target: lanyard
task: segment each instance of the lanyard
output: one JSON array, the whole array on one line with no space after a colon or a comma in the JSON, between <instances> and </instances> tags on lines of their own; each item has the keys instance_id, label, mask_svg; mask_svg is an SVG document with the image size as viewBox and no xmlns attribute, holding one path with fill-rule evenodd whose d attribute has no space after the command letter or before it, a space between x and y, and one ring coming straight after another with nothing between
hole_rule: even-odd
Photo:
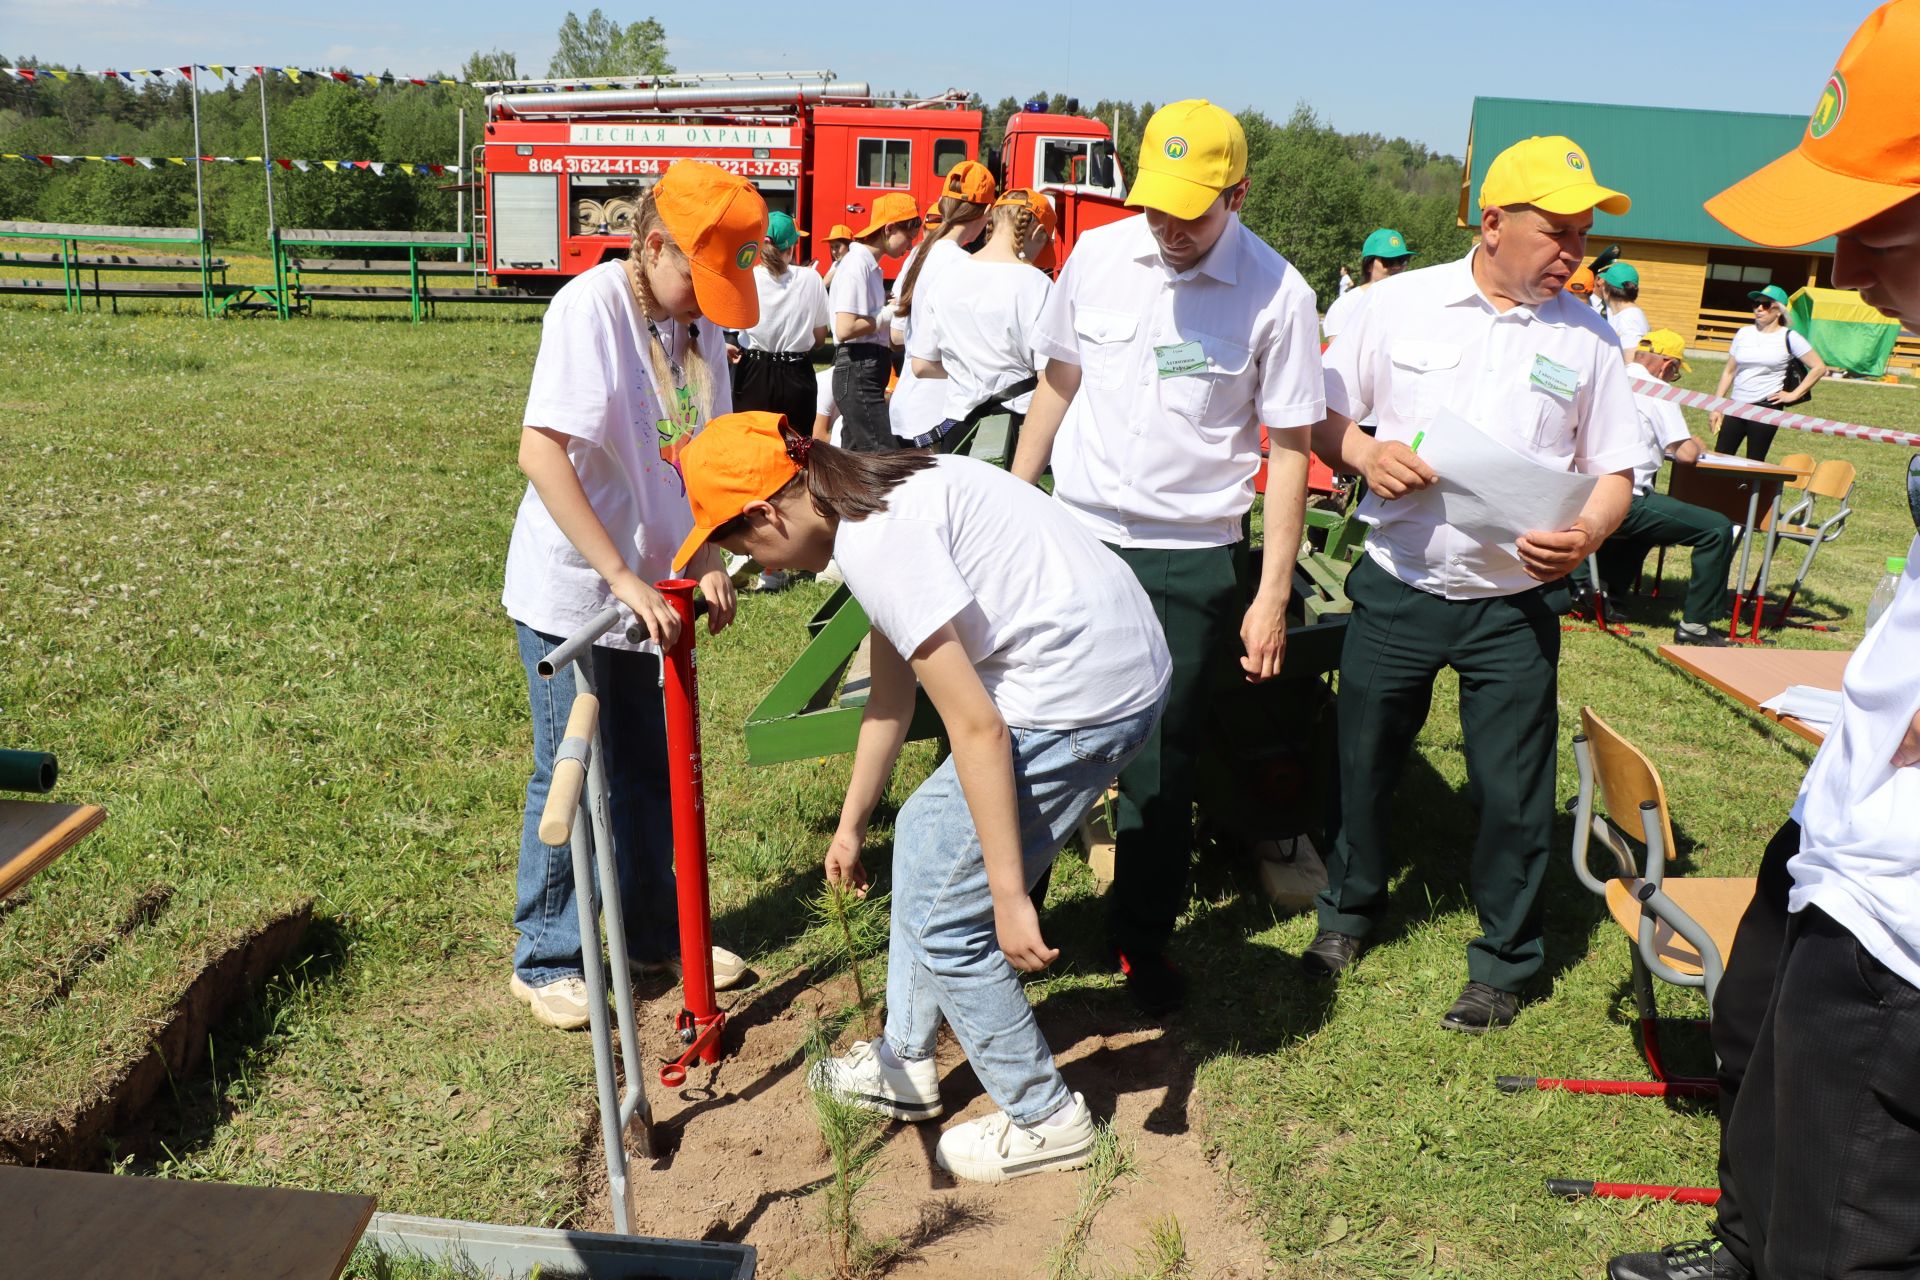
<instances>
[{"instance_id":1,"label":"lanyard","mask_svg":"<svg viewBox=\"0 0 1920 1280\"><path fill-rule=\"evenodd\" d=\"M673 355L672 346L650 317L645 320L651 339L660 345L670 372L673 384L671 398L662 396L662 406L667 416L656 422L662 456L671 460L677 458L679 447L701 424L697 421L697 409L684 367ZM694 340L694 332L689 326L689 348Z\"/></svg>"}]
</instances>

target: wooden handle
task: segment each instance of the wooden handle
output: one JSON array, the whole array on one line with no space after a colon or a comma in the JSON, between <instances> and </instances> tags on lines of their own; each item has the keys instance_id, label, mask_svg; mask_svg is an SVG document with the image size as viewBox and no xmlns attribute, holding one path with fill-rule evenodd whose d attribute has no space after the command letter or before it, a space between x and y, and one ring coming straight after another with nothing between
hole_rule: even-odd
<instances>
[{"instance_id":1,"label":"wooden handle","mask_svg":"<svg viewBox=\"0 0 1920 1280\"><path fill-rule=\"evenodd\" d=\"M579 759L565 759L555 766L546 803L544 807L538 829L539 838L548 845L561 846L570 841L574 815L578 809L586 775L585 765ZM579 693L574 700L562 741L578 738L591 741L597 720L598 702L593 694Z\"/></svg>"}]
</instances>

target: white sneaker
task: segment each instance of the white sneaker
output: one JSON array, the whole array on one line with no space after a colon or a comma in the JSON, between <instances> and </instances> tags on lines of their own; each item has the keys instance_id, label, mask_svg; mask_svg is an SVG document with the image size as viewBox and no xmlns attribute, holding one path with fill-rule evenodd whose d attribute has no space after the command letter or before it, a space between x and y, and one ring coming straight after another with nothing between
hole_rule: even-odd
<instances>
[{"instance_id":1,"label":"white sneaker","mask_svg":"<svg viewBox=\"0 0 1920 1280\"><path fill-rule=\"evenodd\" d=\"M586 984L581 977L567 977L536 987L530 986L515 973L510 982L510 991L517 998L529 1005L536 1019L547 1026L562 1030L576 1030L588 1026L590 1005Z\"/></svg>"},{"instance_id":2,"label":"white sneaker","mask_svg":"<svg viewBox=\"0 0 1920 1280\"><path fill-rule=\"evenodd\" d=\"M711 962L716 990L728 990L740 984L749 972L749 966L743 958L724 948L714 946L711 950ZM669 973L677 982L681 975L681 966L678 957L651 962L631 962L630 971L636 976L649 976Z\"/></svg>"},{"instance_id":3,"label":"white sneaker","mask_svg":"<svg viewBox=\"0 0 1920 1280\"><path fill-rule=\"evenodd\" d=\"M767 593L782 591L788 586L790 581L789 574L784 571L761 571L755 589L760 592Z\"/></svg>"},{"instance_id":4,"label":"white sneaker","mask_svg":"<svg viewBox=\"0 0 1920 1280\"><path fill-rule=\"evenodd\" d=\"M1081 1094L1075 1093L1064 1124L1043 1123L1030 1128L1016 1125L1004 1111L957 1126L942 1135L935 1152L937 1164L957 1177L977 1182L996 1183L1038 1172L1080 1168L1089 1162L1096 1137L1096 1126Z\"/></svg>"},{"instance_id":5,"label":"white sneaker","mask_svg":"<svg viewBox=\"0 0 1920 1280\"><path fill-rule=\"evenodd\" d=\"M942 1115L936 1064L931 1057L907 1061L897 1068L886 1065L872 1042L856 1041L845 1055L820 1060L808 1071L809 1088L825 1091L865 1109L906 1121L924 1121Z\"/></svg>"}]
</instances>

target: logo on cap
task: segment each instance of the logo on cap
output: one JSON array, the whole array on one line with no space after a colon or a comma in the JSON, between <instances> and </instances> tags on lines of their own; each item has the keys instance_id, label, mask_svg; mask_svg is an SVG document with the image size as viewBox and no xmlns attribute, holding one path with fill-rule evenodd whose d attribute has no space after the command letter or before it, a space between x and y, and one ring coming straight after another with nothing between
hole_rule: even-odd
<instances>
[{"instance_id":1,"label":"logo on cap","mask_svg":"<svg viewBox=\"0 0 1920 1280\"><path fill-rule=\"evenodd\" d=\"M1808 132L1810 138L1816 140L1824 138L1837 126L1845 111L1847 100L1847 88L1844 78L1836 71L1825 84L1820 98L1809 121Z\"/></svg>"},{"instance_id":2,"label":"logo on cap","mask_svg":"<svg viewBox=\"0 0 1920 1280\"><path fill-rule=\"evenodd\" d=\"M1585 170L1586 164L1584 157L1577 151L1570 151L1565 155L1565 160L1568 166L1577 171Z\"/></svg>"},{"instance_id":3,"label":"logo on cap","mask_svg":"<svg viewBox=\"0 0 1920 1280\"><path fill-rule=\"evenodd\" d=\"M736 264L739 269L745 270L750 268L754 265L758 258L760 250L758 243L751 243L741 246L736 256Z\"/></svg>"},{"instance_id":4,"label":"logo on cap","mask_svg":"<svg viewBox=\"0 0 1920 1280\"><path fill-rule=\"evenodd\" d=\"M1188 148L1187 140L1180 136L1169 137L1164 145L1164 153L1170 160L1181 160L1187 152Z\"/></svg>"},{"instance_id":5,"label":"logo on cap","mask_svg":"<svg viewBox=\"0 0 1920 1280\"><path fill-rule=\"evenodd\" d=\"M1390 237L1389 242L1390 246L1397 249L1403 247L1403 242L1398 235Z\"/></svg>"}]
</instances>

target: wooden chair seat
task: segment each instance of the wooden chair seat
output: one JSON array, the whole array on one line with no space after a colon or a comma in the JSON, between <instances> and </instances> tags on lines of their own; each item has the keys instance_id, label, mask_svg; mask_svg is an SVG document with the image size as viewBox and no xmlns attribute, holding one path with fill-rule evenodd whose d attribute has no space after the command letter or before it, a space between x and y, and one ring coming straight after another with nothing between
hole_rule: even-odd
<instances>
[{"instance_id":1,"label":"wooden chair seat","mask_svg":"<svg viewBox=\"0 0 1920 1280\"><path fill-rule=\"evenodd\" d=\"M1755 879L1744 877L1723 878L1690 876L1666 878L1661 886L1664 893L1704 928L1720 953L1722 965L1729 964L1736 930L1755 891ZM1641 905L1634 895L1643 882L1638 878L1624 881L1618 878L1607 881L1607 903L1614 920L1632 940L1639 937ZM1660 958L1674 969L1694 976L1703 973L1701 958L1692 945L1663 921L1655 921L1655 949Z\"/></svg>"}]
</instances>

